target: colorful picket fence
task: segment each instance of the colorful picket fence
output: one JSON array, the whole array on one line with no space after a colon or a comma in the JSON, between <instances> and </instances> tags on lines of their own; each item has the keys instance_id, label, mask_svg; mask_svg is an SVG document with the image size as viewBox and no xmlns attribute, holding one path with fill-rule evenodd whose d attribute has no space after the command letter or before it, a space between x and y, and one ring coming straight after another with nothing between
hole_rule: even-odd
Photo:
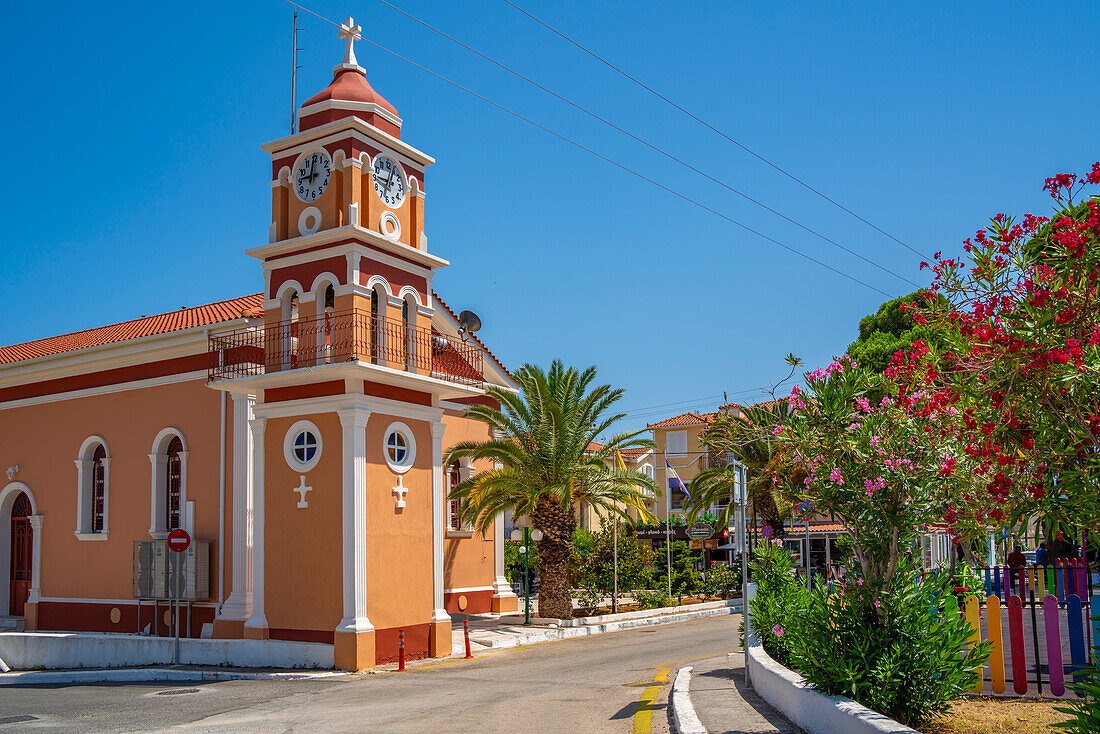
<instances>
[{"instance_id":1,"label":"colorful picket fence","mask_svg":"<svg viewBox=\"0 0 1100 734\"><path fill-rule=\"evenodd\" d=\"M991 693L1024 696L1030 692L1059 697L1066 694L1068 680L1077 678L1080 667L1096 662L1096 646L1100 640L1100 594L1094 594L1088 569L1079 562L1017 568L996 567L984 569L986 592L984 598L966 589L961 612L970 623L973 631L967 645L971 647L986 639L992 644L990 660L972 692L983 693L988 683Z\"/></svg>"}]
</instances>

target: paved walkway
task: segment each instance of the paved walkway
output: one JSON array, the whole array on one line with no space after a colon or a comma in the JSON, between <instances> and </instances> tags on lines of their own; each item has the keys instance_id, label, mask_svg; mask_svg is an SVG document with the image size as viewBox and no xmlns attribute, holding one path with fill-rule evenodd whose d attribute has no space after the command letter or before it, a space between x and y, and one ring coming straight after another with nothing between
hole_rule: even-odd
<instances>
[{"instance_id":1,"label":"paved walkway","mask_svg":"<svg viewBox=\"0 0 1100 734\"><path fill-rule=\"evenodd\" d=\"M744 687L743 652L737 652L730 655L726 654L692 662L693 669L690 683L689 696L699 718L709 734L758 734L765 733L798 734L801 730L789 722L751 689Z\"/></svg>"}]
</instances>

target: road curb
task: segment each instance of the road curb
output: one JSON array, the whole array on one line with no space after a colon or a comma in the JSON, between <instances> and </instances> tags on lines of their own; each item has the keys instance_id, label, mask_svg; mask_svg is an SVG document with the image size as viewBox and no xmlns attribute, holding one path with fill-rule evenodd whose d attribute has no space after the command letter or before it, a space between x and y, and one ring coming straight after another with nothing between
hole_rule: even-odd
<instances>
[{"instance_id":1,"label":"road curb","mask_svg":"<svg viewBox=\"0 0 1100 734\"><path fill-rule=\"evenodd\" d=\"M237 680L304 680L348 677L348 673L328 671L274 672L257 672L202 669L193 670L168 668L123 668L115 669L32 671L11 672L0 674L0 686L116 682L202 682L211 682Z\"/></svg>"},{"instance_id":2,"label":"road curb","mask_svg":"<svg viewBox=\"0 0 1100 734\"><path fill-rule=\"evenodd\" d=\"M741 607L725 606L719 608L693 611L684 613L625 620L581 627L550 628L529 633L487 641L490 649L508 648L551 641L583 637L636 628L666 624L740 613Z\"/></svg>"},{"instance_id":3,"label":"road curb","mask_svg":"<svg viewBox=\"0 0 1100 734\"><path fill-rule=\"evenodd\" d=\"M690 700L689 692L692 667L687 666L680 669L677 674L670 695L670 702L672 709L673 720L678 734L707 734L707 731L700 721Z\"/></svg>"}]
</instances>

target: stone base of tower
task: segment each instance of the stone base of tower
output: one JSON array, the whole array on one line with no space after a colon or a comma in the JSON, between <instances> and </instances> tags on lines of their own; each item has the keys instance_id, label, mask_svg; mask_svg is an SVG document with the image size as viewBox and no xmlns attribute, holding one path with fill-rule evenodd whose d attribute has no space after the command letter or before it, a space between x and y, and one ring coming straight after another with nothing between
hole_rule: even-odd
<instances>
[{"instance_id":1,"label":"stone base of tower","mask_svg":"<svg viewBox=\"0 0 1100 734\"><path fill-rule=\"evenodd\" d=\"M246 637L244 624L244 620L215 619L213 623L213 638L218 639L240 639Z\"/></svg>"},{"instance_id":2,"label":"stone base of tower","mask_svg":"<svg viewBox=\"0 0 1100 734\"><path fill-rule=\"evenodd\" d=\"M355 672L362 671L374 666L376 657L375 632L372 630L363 632L335 632L334 637L334 666L339 669Z\"/></svg>"},{"instance_id":3,"label":"stone base of tower","mask_svg":"<svg viewBox=\"0 0 1100 734\"><path fill-rule=\"evenodd\" d=\"M251 627L246 624L243 626L244 638L247 639L266 640L270 638L270 630L266 627Z\"/></svg>"},{"instance_id":4,"label":"stone base of tower","mask_svg":"<svg viewBox=\"0 0 1100 734\"><path fill-rule=\"evenodd\" d=\"M504 614L518 612L518 597L513 593L494 595L491 602L491 609L493 613Z\"/></svg>"},{"instance_id":5,"label":"stone base of tower","mask_svg":"<svg viewBox=\"0 0 1100 734\"><path fill-rule=\"evenodd\" d=\"M452 653L452 624L450 620L429 623L429 648L428 653L430 657L449 657Z\"/></svg>"},{"instance_id":6,"label":"stone base of tower","mask_svg":"<svg viewBox=\"0 0 1100 734\"><path fill-rule=\"evenodd\" d=\"M38 630L38 604L35 602L29 602L24 605L24 631L29 632Z\"/></svg>"}]
</instances>

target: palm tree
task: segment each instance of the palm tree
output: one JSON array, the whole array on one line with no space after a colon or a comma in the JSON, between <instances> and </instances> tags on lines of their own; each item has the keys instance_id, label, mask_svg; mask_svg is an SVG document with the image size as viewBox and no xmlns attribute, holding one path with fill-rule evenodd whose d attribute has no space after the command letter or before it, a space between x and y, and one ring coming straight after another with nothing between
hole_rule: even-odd
<instances>
[{"instance_id":1,"label":"palm tree","mask_svg":"<svg viewBox=\"0 0 1100 734\"><path fill-rule=\"evenodd\" d=\"M538 616L572 619L572 600L568 577L568 565L576 523L573 505L580 500L629 520L628 509L635 509L643 519L654 519L644 504L658 493L653 479L636 470L613 468L615 451L654 445L637 431L617 433L594 452L585 453L591 443L625 415L608 413L611 406L622 397L622 391L603 384L589 389L596 376L595 367L580 371L555 360L548 372L525 363L514 376L521 390L517 393L491 386L485 392L502 407L471 405L466 415L484 422L492 429L492 439L458 443L447 453L446 464L460 458L490 461L496 468L476 474L455 486L450 497L461 501L461 516L483 534L498 514L508 509L515 516L527 516L544 537L537 543L540 565Z\"/></svg>"},{"instance_id":2,"label":"palm tree","mask_svg":"<svg viewBox=\"0 0 1100 734\"><path fill-rule=\"evenodd\" d=\"M724 451L734 454L747 469L748 480L747 487L749 500L762 524L772 527L775 538L784 536L783 519L789 514L790 508L776 487L797 484L803 476L791 476L789 466L771 438L773 427L781 423L790 410L786 401L774 401L742 409L738 415L727 413L720 415L708 428L701 441L710 451ZM736 469L733 465L706 469L689 482L690 503L689 520L693 521L711 507L729 499L736 483ZM727 524L734 505L730 503L723 508L718 520L719 524Z\"/></svg>"}]
</instances>

